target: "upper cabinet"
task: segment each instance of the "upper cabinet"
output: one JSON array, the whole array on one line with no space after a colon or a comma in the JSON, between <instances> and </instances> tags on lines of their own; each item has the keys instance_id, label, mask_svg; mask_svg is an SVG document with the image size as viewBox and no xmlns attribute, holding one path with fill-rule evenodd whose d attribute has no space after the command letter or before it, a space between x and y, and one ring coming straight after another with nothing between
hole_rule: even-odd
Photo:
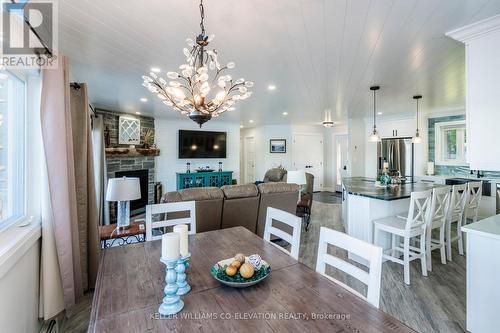
<instances>
[{"instance_id":1,"label":"upper cabinet","mask_svg":"<svg viewBox=\"0 0 500 333\"><path fill-rule=\"evenodd\" d=\"M389 120L384 119L380 119L377 123L377 128L381 137L383 138L398 137L412 137L414 134L416 126L416 123L414 119Z\"/></svg>"},{"instance_id":2,"label":"upper cabinet","mask_svg":"<svg viewBox=\"0 0 500 333\"><path fill-rule=\"evenodd\" d=\"M500 14L488 19L463 27L447 33L448 36L465 44L466 58L466 117L467 139L467 158L472 170L500 171L500 147L498 143L500 128L500 90L499 86L500 74Z\"/></svg>"}]
</instances>

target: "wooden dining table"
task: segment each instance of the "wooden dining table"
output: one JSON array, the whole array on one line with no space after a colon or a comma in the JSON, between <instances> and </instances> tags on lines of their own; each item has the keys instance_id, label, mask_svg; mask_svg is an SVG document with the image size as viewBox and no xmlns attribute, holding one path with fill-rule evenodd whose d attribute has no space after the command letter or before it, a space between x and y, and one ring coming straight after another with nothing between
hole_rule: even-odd
<instances>
[{"instance_id":1,"label":"wooden dining table","mask_svg":"<svg viewBox=\"0 0 500 333\"><path fill-rule=\"evenodd\" d=\"M88 332L238 332L414 332L410 328L290 256L241 226L196 234L189 237L190 265L187 271L191 291L183 297L184 309L175 316L164 317L159 315L158 308L164 296L163 291L165 284L165 265L160 262L161 240L110 248L102 250ZM220 260L233 257L236 253L258 254L270 264L272 271L266 279L255 285L245 288L234 288L223 285L212 277L209 269Z\"/></svg>"}]
</instances>

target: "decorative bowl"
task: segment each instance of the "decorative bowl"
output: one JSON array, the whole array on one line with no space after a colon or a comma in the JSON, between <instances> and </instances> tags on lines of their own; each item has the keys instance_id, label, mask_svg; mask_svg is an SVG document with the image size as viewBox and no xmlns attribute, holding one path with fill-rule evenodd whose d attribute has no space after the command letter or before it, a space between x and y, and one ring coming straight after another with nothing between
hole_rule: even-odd
<instances>
[{"instance_id":1,"label":"decorative bowl","mask_svg":"<svg viewBox=\"0 0 500 333\"><path fill-rule=\"evenodd\" d=\"M213 169L196 169L196 172L212 172L215 170Z\"/></svg>"},{"instance_id":2,"label":"decorative bowl","mask_svg":"<svg viewBox=\"0 0 500 333\"><path fill-rule=\"evenodd\" d=\"M268 276L271 271L270 265L265 261L261 259L261 265L260 269L256 270L253 276L247 279L242 277L238 271L235 276L228 276L225 272L226 267L230 265L234 260L234 258L230 258L228 259L222 260L215 264L211 269L211 273L214 278L225 285L237 288L249 287L250 286L258 283L263 280Z\"/></svg>"}]
</instances>

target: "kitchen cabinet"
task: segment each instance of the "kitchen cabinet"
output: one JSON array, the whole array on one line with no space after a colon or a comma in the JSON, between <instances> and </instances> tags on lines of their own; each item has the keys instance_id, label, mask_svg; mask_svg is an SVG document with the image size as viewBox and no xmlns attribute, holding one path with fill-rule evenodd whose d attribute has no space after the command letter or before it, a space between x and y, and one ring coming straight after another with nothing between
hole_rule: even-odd
<instances>
[{"instance_id":1,"label":"kitchen cabinet","mask_svg":"<svg viewBox=\"0 0 500 333\"><path fill-rule=\"evenodd\" d=\"M416 123L414 119L404 119L400 120L383 120L378 122L377 126L379 133L382 138L397 137L412 137L415 131L416 127Z\"/></svg>"},{"instance_id":2,"label":"kitchen cabinet","mask_svg":"<svg viewBox=\"0 0 500 333\"><path fill-rule=\"evenodd\" d=\"M473 333L478 332L484 333L493 332L497 332L500 325L500 317L498 314L498 305L500 297L500 262L495 255L500 253L500 215L497 215L462 227L462 231L467 234L466 241L466 318L467 330Z\"/></svg>"},{"instance_id":3,"label":"kitchen cabinet","mask_svg":"<svg viewBox=\"0 0 500 333\"><path fill-rule=\"evenodd\" d=\"M448 36L465 44L466 64L466 121L467 139L468 161L472 170L500 171L500 152L497 134L500 121L500 95L498 91L498 79L500 75L500 28L500 14L488 19L463 27L447 33Z\"/></svg>"}]
</instances>

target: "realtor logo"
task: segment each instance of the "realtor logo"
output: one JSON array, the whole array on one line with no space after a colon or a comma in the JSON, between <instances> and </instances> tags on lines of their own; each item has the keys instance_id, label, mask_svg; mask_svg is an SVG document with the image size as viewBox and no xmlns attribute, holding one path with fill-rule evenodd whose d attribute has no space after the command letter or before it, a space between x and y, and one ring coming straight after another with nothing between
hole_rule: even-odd
<instances>
[{"instance_id":1,"label":"realtor logo","mask_svg":"<svg viewBox=\"0 0 500 333\"><path fill-rule=\"evenodd\" d=\"M50 0L17 3L2 2L2 52L0 65L9 68L21 69L44 68L55 68L57 65L57 43L58 39L57 12L57 3Z\"/></svg>"}]
</instances>

